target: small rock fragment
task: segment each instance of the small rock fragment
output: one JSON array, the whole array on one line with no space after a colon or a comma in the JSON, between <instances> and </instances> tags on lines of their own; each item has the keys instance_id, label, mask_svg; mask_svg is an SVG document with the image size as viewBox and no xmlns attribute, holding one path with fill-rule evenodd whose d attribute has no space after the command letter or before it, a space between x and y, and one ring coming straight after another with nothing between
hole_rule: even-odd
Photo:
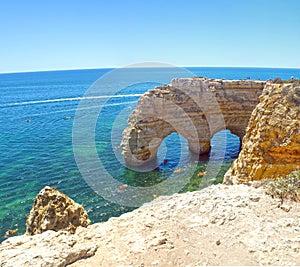
<instances>
[{"instance_id":1,"label":"small rock fragment","mask_svg":"<svg viewBox=\"0 0 300 267\"><path fill-rule=\"evenodd\" d=\"M282 204L280 207L283 211L288 212L290 211L291 207L290 206L286 204Z\"/></svg>"},{"instance_id":2,"label":"small rock fragment","mask_svg":"<svg viewBox=\"0 0 300 267\"><path fill-rule=\"evenodd\" d=\"M260 196L258 195L250 195L249 199L254 202L258 202L260 200Z\"/></svg>"}]
</instances>

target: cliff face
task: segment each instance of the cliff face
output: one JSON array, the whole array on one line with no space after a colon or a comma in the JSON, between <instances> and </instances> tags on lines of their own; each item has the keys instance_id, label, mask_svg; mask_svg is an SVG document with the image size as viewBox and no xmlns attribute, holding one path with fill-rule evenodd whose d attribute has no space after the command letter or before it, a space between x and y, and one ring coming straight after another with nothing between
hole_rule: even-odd
<instances>
[{"instance_id":1,"label":"cliff face","mask_svg":"<svg viewBox=\"0 0 300 267\"><path fill-rule=\"evenodd\" d=\"M252 180L256 180L266 178L274 178L288 174L293 170L300 167L300 86L296 84L267 84L260 98L260 102L254 110L250 119L246 134L243 140L242 149L237 160L233 164L224 177L224 183L245 183Z\"/></svg>"},{"instance_id":2,"label":"cliff face","mask_svg":"<svg viewBox=\"0 0 300 267\"><path fill-rule=\"evenodd\" d=\"M128 119L128 128L124 130L122 142L122 153L127 164L133 166L138 166L150 161L156 157L157 151L161 143L165 137L174 132L180 134L187 139L190 151L199 154L208 153L210 149L210 141L214 134L223 129L228 129L241 138L243 137L250 117L253 110L258 103L260 94L266 82L259 81L241 80L225 80L197 78L188 78L186 79L173 79L170 85L160 86L147 92L141 97L135 110Z\"/></svg>"}]
</instances>

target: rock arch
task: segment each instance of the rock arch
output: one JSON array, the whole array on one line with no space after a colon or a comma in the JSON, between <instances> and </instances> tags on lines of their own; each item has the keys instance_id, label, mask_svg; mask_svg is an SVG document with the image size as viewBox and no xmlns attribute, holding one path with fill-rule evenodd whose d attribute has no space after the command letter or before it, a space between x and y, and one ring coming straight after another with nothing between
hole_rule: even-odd
<instances>
[{"instance_id":1,"label":"rock arch","mask_svg":"<svg viewBox=\"0 0 300 267\"><path fill-rule=\"evenodd\" d=\"M247 125L252 112L259 101L259 97L265 85L265 81L241 80L210 79L200 78L176 78L171 81L171 84L157 87L153 90L149 90L139 99L137 107L130 116L128 120L128 126L123 132L121 145L124 158L127 165L134 166L139 166L151 161L156 158L158 148L165 137L174 132L176 132L187 139L190 151L194 153L201 154L208 153L210 149L210 141L214 134L223 129L228 129L234 134L238 136L242 139L245 134Z\"/></svg>"}]
</instances>

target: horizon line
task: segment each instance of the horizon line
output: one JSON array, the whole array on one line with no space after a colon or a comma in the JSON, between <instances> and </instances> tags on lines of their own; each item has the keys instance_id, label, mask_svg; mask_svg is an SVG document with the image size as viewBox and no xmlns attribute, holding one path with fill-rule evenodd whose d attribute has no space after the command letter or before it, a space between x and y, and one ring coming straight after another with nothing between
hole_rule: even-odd
<instances>
[{"instance_id":1,"label":"horizon line","mask_svg":"<svg viewBox=\"0 0 300 267\"><path fill-rule=\"evenodd\" d=\"M0 72L0 74L15 74L28 73L43 72L62 71L91 70L110 69L114 69L125 68L131 65L126 65L128 66L117 67L119 66L101 67L86 67L80 68L60 69L50 69L36 70L14 71ZM254 68L258 68L265 69L269 68L270 69L300 69L300 67L279 67L259 66L200 66L192 65L190 66L174 66L174 68L250 68L248 69ZM165 66L153 67L149 66L144 68L172 68L172 66Z\"/></svg>"}]
</instances>

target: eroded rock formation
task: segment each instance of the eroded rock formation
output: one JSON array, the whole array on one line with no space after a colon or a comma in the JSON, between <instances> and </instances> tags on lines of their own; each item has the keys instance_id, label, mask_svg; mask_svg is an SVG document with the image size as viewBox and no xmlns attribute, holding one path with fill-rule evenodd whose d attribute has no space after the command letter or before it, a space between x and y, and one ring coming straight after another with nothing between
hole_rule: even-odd
<instances>
[{"instance_id":1,"label":"eroded rock formation","mask_svg":"<svg viewBox=\"0 0 300 267\"><path fill-rule=\"evenodd\" d=\"M90 224L90 220L88 219L88 215L82 206L76 203L71 199L67 196L56 189L48 186L44 187L36 197L32 208L27 218L26 223L26 234L31 235L41 233L48 230L52 230L56 231L61 230L65 230L71 233L74 233L77 227L81 226L86 227Z\"/></svg>"},{"instance_id":2,"label":"eroded rock formation","mask_svg":"<svg viewBox=\"0 0 300 267\"><path fill-rule=\"evenodd\" d=\"M275 178L286 175L296 168L300 168L300 85L295 83L293 84L267 84L260 98L260 102L253 112L247 130L247 132L243 140L242 149L237 160L233 164L224 177L224 183L245 183L252 180L256 180L266 178Z\"/></svg>"},{"instance_id":3,"label":"eroded rock formation","mask_svg":"<svg viewBox=\"0 0 300 267\"><path fill-rule=\"evenodd\" d=\"M209 153L210 147L210 141L214 134L223 129L228 129L241 138L243 137L251 114L257 104L265 82L248 80L235 80L195 78L177 79L172 80L170 85L160 86L145 93L138 102L138 106L128 119L128 128L124 130L122 142L121 146L123 155L127 164L133 166L139 166L156 158L157 151L163 139L171 133L176 132L186 138L188 142L190 151L199 154Z\"/></svg>"}]
</instances>

